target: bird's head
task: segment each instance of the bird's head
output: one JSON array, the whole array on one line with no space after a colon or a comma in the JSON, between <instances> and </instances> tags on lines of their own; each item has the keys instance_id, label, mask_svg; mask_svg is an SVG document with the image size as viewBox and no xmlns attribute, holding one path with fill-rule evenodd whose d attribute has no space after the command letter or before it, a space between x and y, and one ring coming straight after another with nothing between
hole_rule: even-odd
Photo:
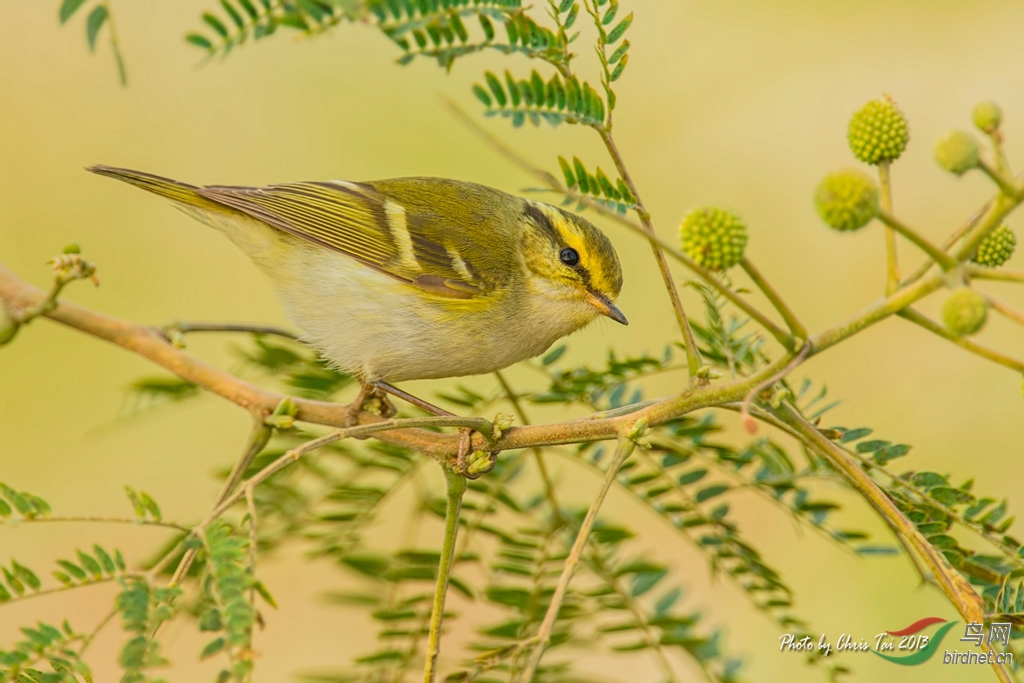
<instances>
[{"instance_id":1,"label":"bird's head","mask_svg":"<svg viewBox=\"0 0 1024 683\"><path fill-rule=\"evenodd\" d=\"M586 305L579 310L594 314L602 314L622 324L629 324L626 318L613 302L622 289L622 272L616 252L606 235L584 218L550 205L524 199L522 218L525 224L523 254L526 267L533 274L532 283L547 298L565 302L573 302Z\"/></svg>"}]
</instances>

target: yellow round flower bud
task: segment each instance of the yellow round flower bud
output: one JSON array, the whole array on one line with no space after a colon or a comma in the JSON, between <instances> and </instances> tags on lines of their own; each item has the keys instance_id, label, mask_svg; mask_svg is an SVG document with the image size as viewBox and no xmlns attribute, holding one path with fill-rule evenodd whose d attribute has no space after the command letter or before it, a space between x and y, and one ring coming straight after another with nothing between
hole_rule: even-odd
<instances>
[{"instance_id":1,"label":"yellow round flower bud","mask_svg":"<svg viewBox=\"0 0 1024 683\"><path fill-rule=\"evenodd\" d=\"M819 184L815 193L815 204L820 217L831 227L840 231L855 231L867 225L877 214L879 206L878 188L872 179L862 171L855 169L847 169L828 174Z\"/></svg>"},{"instance_id":2,"label":"yellow round flower bud","mask_svg":"<svg viewBox=\"0 0 1024 683\"><path fill-rule=\"evenodd\" d=\"M1015 235L1008 226L1002 225L985 238L979 245L976 254L970 259L974 263L982 266L995 268L1000 266L1010 259L1015 249L1016 243Z\"/></svg>"},{"instance_id":3,"label":"yellow round flower bud","mask_svg":"<svg viewBox=\"0 0 1024 683\"><path fill-rule=\"evenodd\" d=\"M991 134L1000 128L1002 118L1002 111L997 103L990 101L984 101L977 104L974 108L972 115L974 123L980 131Z\"/></svg>"},{"instance_id":4,"label":"yellow round flower bud","mask_svg":"<svg viewBox=\"0 0 1024 683\"><path fill-rule=\"evenodd\" d=\"M961 288L954 291L947 299L942 308L942 319L947 329L957 335L964 336L975 334L984 326L987 318L987 303L982 295L969 288Z\"/></svg>"},{"instance_id":5,"label":"yellow round flower bud","mask_svg":"<svg viewBox=\"0 0 1024 683\"><path fill-rule=\"evenodd\" d=\"M848 143L856 158L863 162L875 165L895 160L903 153L909 140L909 129L906 119L890 96L886 95L882 98L871 100L851 116L848 126Z\"/></svg>"},{"instance_id":6,"label":"yellow round flower bud","mask_svg":"<svg viewBox=\"0 0 1024 683\"><path fill-rule=\"evenodd\" d=\"M979 147L973 136L963 131L955 130L949 132L940 138L934 149L935 160L946 170L958 176L962 175L967 171L977 167L979 163Z\"/></svg>"},{"instance_id":7,"label":"yellow round flower bud","mask_svg":"<svg viewBox=\"0 0 1024 683\"><path fill-rule=\"evenodd\" d=\"M688 212L681 223L680 234L683 251L699 264L713 270L725 270L735 265L742 259L747 240L747 229L741 218L730 212L717 207L699 207Z\"/></svg>"}]
</instances>

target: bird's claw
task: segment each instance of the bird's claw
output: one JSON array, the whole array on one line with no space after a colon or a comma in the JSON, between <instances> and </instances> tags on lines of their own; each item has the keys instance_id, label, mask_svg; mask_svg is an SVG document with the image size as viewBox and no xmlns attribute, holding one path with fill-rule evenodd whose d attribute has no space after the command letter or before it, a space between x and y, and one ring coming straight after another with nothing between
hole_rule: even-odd
<instances>
[{"instance_id":1,"label":"bird's claw","mask_svg":"<svg viewBox=\"0 0 1024 683\"><path fill-rule=\"evenodd\" d=\"M397 409L383 390L371 383L361 385L360 391L347 409L345 419L346 428L359 425L359 416L368 406L371 402L375 401L379 404L378 413L383 419L388 419L397 414Z\"/></svg>"}]
</instances>

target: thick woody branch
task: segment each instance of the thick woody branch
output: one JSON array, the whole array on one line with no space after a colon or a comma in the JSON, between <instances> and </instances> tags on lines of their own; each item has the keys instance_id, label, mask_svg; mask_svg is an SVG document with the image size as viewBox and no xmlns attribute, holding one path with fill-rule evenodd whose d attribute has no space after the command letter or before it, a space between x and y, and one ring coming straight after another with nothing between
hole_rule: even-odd
<instances>
[{"instance_id":1,"label":"thick woody branch","mask_svg":"<svg viewBox=\"0 0 1024 683\"><path fill-rule=\"evenodd\" d=\"M269 415L285 396L256 386L202 361L170 344L158 330L117 319L61 300L45 317L134 352L154 362L181 378L249 410ZM10 310L34 306L47 296L43 291L23 281L0 263L0 298ZM347 405L293 398L299 409L296 419L317 424L339 427L346 426ZM391 432L384 438L391 443L426 452L445 446L435 442L438 435L419 430L409 432ZM362 413L360 423L374 422L381 418L369 413ZM453 453L457 443L457 437L449 437Z\"/></svg>"},{"instance_id":2,"label":"thick woody branch","mask_svg":"<svg viewBox=\"0 0 1024 683\"><path fill-rule=\"evenodd\" d=\"M269 415L286 396L254 385L206 363L169 343L159 330L110 317L63 300L45 317L143 356L183 379L257 414ZM615 439L627 423L645 416L653 427L697 409L742 398L749 389L782 368L792 357L785 356L750 377L726 384L690 386L678 395L648 404L629 414L603 415L560 423L511 428L495 440L477 433L473 435L472 448L476 450L505 450ZM374 434L375 438L438 458L454 456L458 452L460 436L404 427L399 419ZM45 298L44 291L25 282L0 263L0 300L9 310L32 306ZM298 409L296 420L333 427L347 427L348 405L297 398L290 398ZM359 415L359 424L370 425L383 421L379 416L364 412Z\"/></svg>"},{"instance_id":3,"label":"thick woody branch","mask_svg":"<svg viewBox=\"0 0 1024 683\"><path fill-rule=\"evenodd\" d=\"M471 444L473 450L508 450L615 439L628 424L644 417L652 428L696 410L741 400L749 391L788 366L796 354L788 352L748 377L725 383L693 383L674 396L584 418L559 423L513 427L496 438L474 433ZM159 330L116 319L67 302L60 302L45 317L139 354L187 381L229 400L253 413L268 415L288 396L256 386L202 361L169 343ZM873 324L898 313L943 286L938 274L925 278L875 303L847 322L812 336L804 352L806 360ZM440 459L457 455L461 438L454 434L443 434L419 428L408 428L398 419L374 434L375 438ZM47 297L43 291L25 282L0 263L0 302L11 311L36 305ZM333 427L348 427L348 405L291 397L298 410L295 418L304 422ZM383 419L373 413L359 413L359 425L379 424Z\"/></svg>"}]
</instances>

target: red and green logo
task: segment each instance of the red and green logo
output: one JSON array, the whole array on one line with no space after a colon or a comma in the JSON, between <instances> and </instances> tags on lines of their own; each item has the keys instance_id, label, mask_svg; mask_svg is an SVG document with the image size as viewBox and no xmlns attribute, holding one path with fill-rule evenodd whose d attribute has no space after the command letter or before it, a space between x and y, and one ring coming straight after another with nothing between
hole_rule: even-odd
<instances>
[{"instance_id":1,"label":"red and green logo","mask_svg":"<svg viewBox=\"0 0 1024 683\"><path fill-rule=\"evenodd\" d=\"M870 650L875 654L893 663L906 666L920 664L930 659L939 648L942 640L946 634L957 622L948 622L944 619L936 617L928 617L919 620L902 629L895 631L887 631L877 637L876 649ZM944 624L931 635L921 632L938 623ZM910 652L898 656L895 652Z\"/></svg>"}]
</instances>

